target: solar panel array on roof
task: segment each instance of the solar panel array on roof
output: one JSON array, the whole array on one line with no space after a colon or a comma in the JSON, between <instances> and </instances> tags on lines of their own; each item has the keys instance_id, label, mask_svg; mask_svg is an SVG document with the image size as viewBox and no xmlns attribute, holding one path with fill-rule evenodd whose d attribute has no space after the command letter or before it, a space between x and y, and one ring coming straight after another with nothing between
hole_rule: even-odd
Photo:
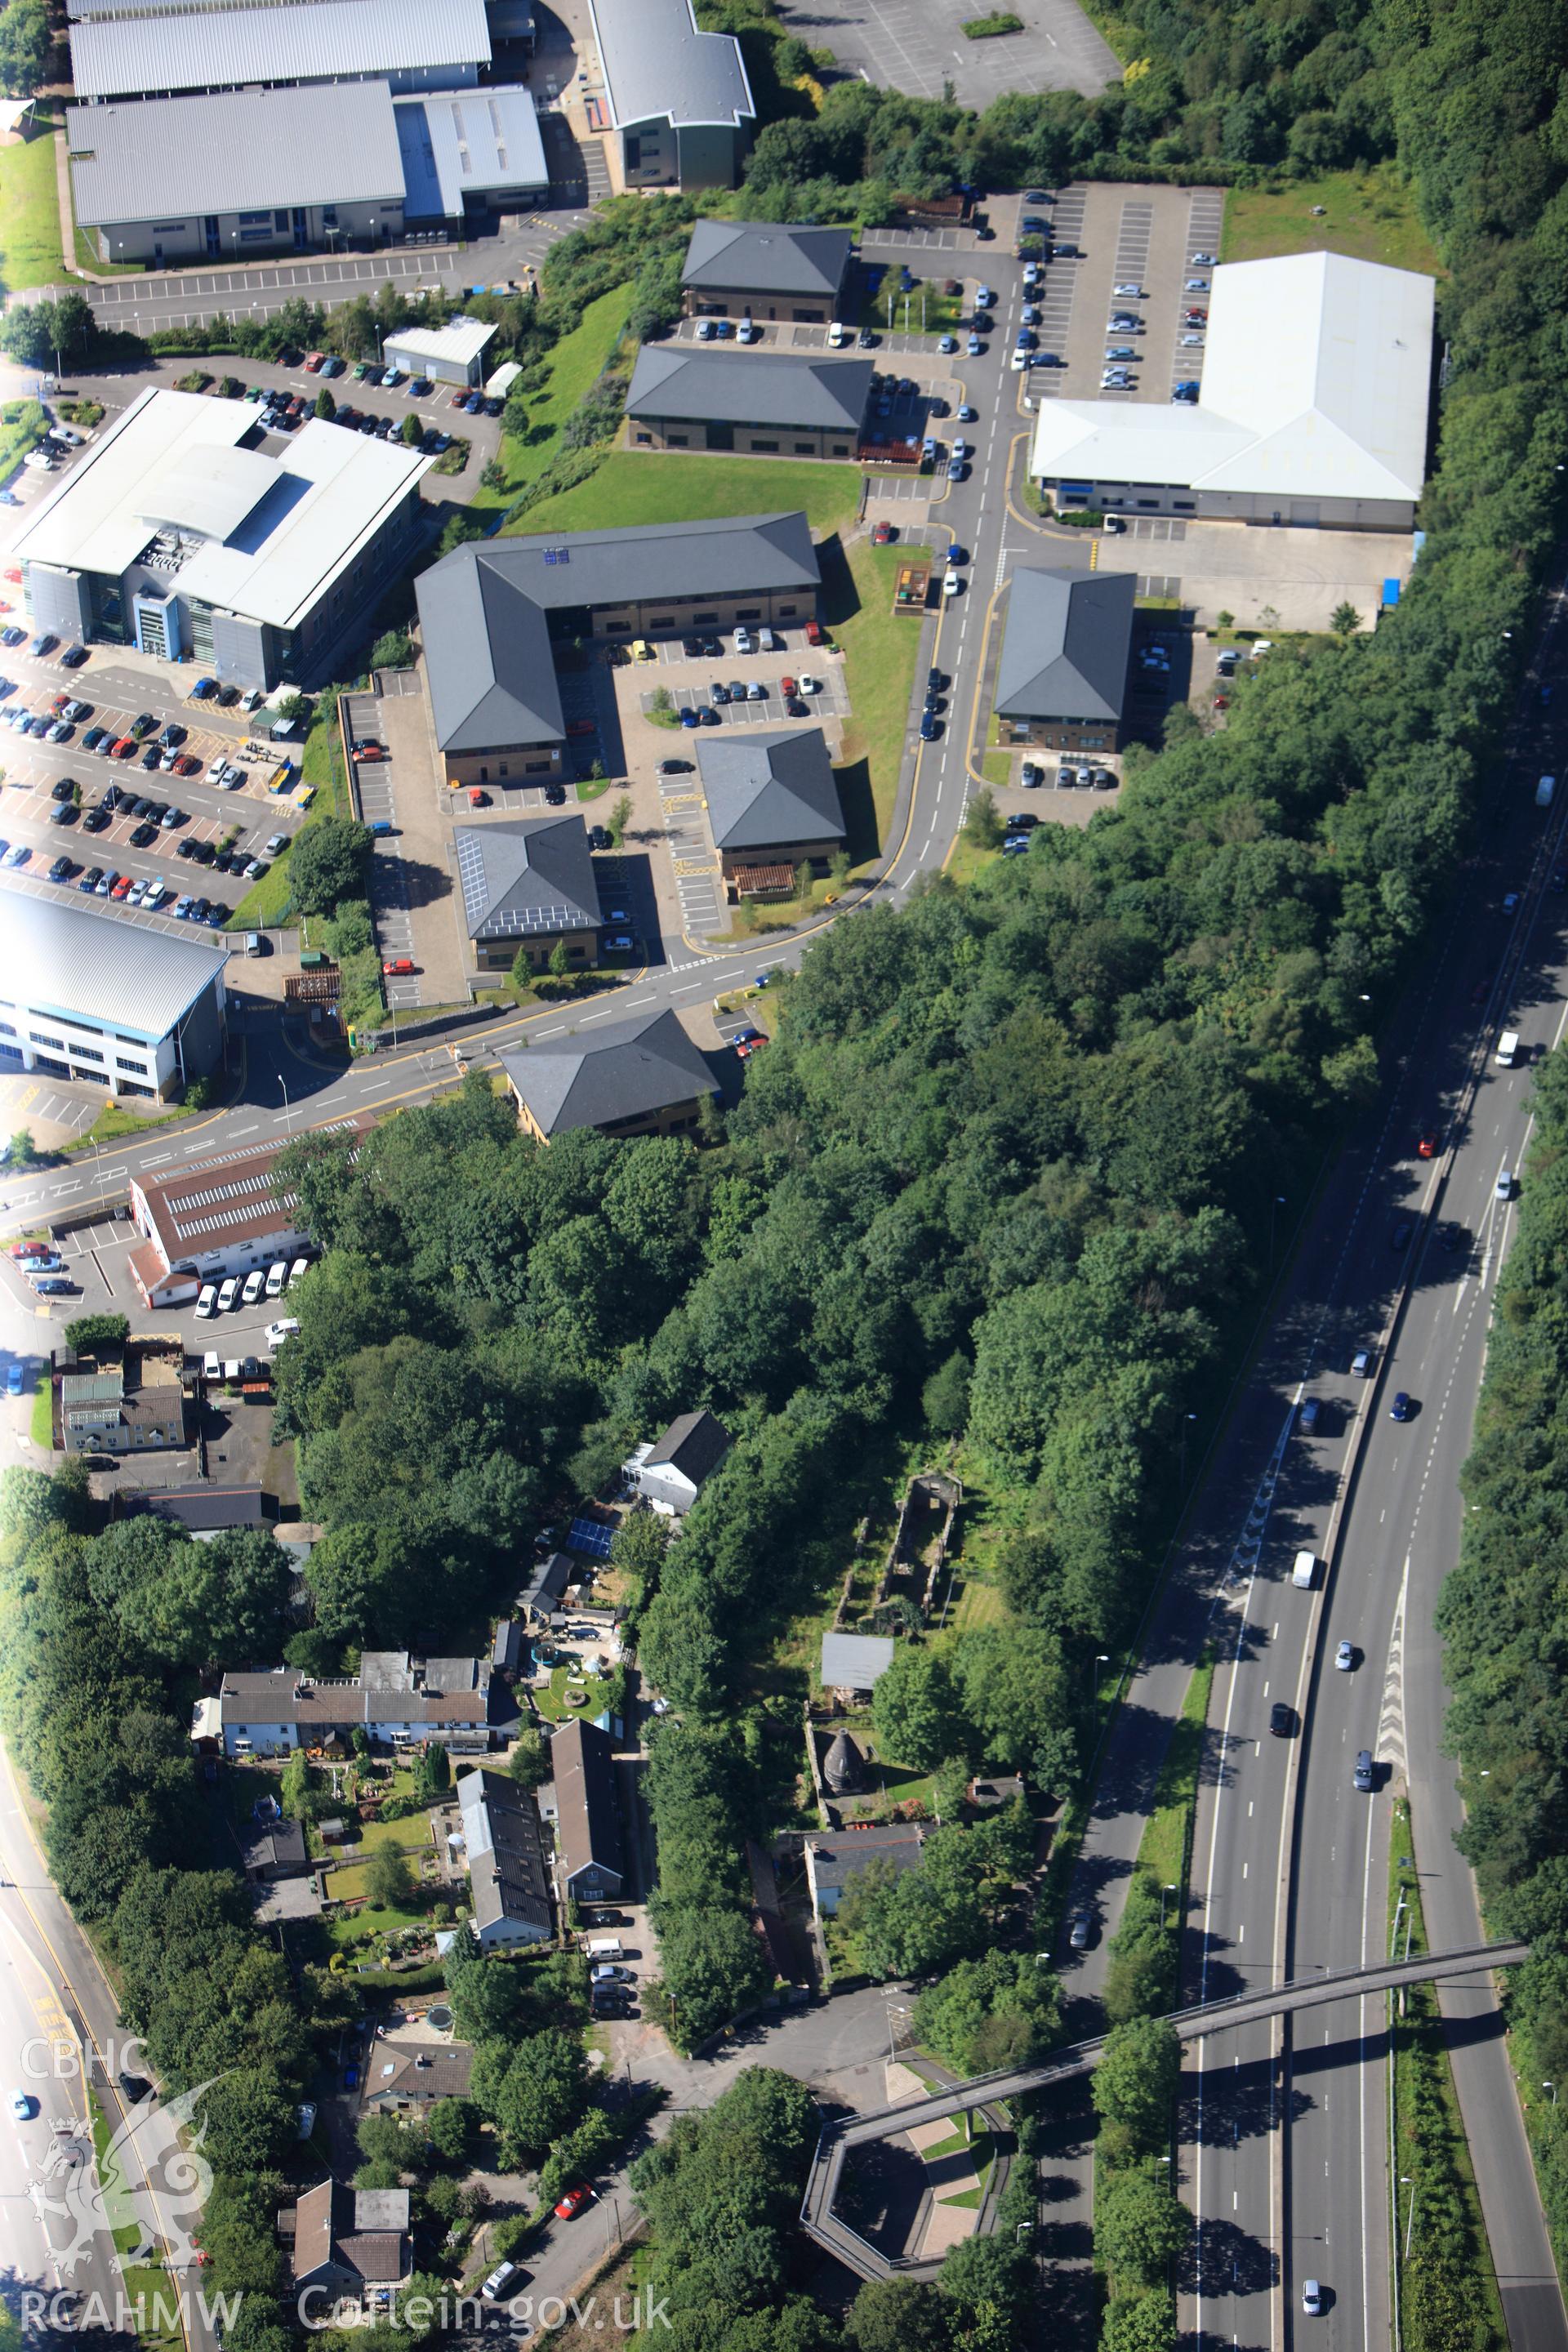
<instances>
[{"instance_id":1,"label":"solar panel array on roof","mask_svg":"<svg viewBox=\"0 0 1568 2352\"><path fill-rule=\"evenodd\" d=\"M499 919L484 919L475 929L473 937L510 937L531 933L550 933L581 929L587 919L582 908L564 901L544 901L531 905L517 897L509 898ZM484 845L474 833L458 835L459 879L468 900L471 890L481 903L485 887Z\"/></svg>"},{"instance_id":2,"label":"solar panel array on roof","mask_svg":"<svg viewBox=\"0 0 1568 2352\"><path fill-rule=\"evenodd\" d=\"M572 1521L567 1539L567 1549L586 1554L595 1559L609 1559L613 1529L598 1522L578 1518Z\"/></svg>"}]
</instances>

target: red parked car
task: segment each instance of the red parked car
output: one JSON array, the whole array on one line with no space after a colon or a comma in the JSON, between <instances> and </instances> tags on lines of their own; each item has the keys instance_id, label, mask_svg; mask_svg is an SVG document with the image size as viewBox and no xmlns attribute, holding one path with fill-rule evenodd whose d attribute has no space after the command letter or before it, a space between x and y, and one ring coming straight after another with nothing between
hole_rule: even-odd
<instances>
[{"instance_id":1,"label":"red parked car","mask_svg":"<svg viewBox=\"0 0 1568 2352\"><path fill-rule=\"evenodd\" d=\"M392 976L412 974L416 969L414 961L411 958L405 956L384 961L383 968L384 975Z\"/></svg>"},{"instance_id":2,"label":"red parked car","mask_svg":"<svg viewBox=\"0 0 1568 2352\"><path fill-rule=\"evenodd\" d=\"M1417 1155L1420 1159L1429 1160L1436 1157L1438 1147L1438 1137L1434 1131L1426 1131L1419 1138L1416 1148Z\"/></svg>"},{"instance_id":3,"label":"red parked car","mask_svg":"<svg viewBox=\"0 0 1568 2352\"><path fill-rule=\"evenodd\" d=\"M813 618L805 624L805 634L807 644L815 647L824 646L826 642L825 633L820 624Z\"/></svg>"},{"instance_id":4,"label":"red parked car","mask_svg":"<svg viewBox=\"0 0 1568 2352\"><path fill-rule=\"evenodd\" d=\"M587 2184L578 2183L568 2189L552 2210L557 2219L568 2220L574 2218L593 2200L594 2192Z\"/></svg>"}]
</instances>

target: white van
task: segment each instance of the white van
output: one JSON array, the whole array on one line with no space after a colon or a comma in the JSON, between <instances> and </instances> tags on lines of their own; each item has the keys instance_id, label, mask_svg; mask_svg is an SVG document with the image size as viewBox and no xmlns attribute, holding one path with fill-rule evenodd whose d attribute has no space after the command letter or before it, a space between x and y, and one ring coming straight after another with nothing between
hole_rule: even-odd
<instances>
[{"instance_id":1,"label":"white van","mask_svg":"<svg viewBox=\"0 0 1568 2352\"><path fill-rule=\"evenodd\" d=\"M275 1299L282 1294L288 1279L289 1270L289 1262L281 1259L273 1263L268 1270L264 1293L268 1300Z\"/></svg>"},{"instance_id":2,"label":"white van","mask_svg":"<svg viewBox=\"0 0 1568 2352\"><path fill-rule=\"evenodd\" d=\"M243 1301L246 1306L253 1306L262 1297L266 1278L260 1268L257 1268L246 1276L243 1288Z\"/></svg>"},{"instance_id":3,"label":"white van","mask_svg":"<svg viewBox=\"0 0 1568 2352\"><path fill-rule=\"evenodd\" d=\"M1496 1047L1495 1061L1499 1066L1513 1067L1517 1060L1520 1048L1520 1037L1518 1033L1510 1031L1502 1034Z\"/></svg>"},{"instance_id":4,"label":"white van","mask_svg":"<svg viewBox=\"0 0 1568 2352\"><path fill-rule=\"evenodd\" d=\"M1292 1572L1292 1585L1299 1589L1310 1589L1313 1585L1317 1562L1315 1553L1308 1549L1296 1553Z\"/></svg>"},{"instance_id":5,"label":"white van","mask_svg":"<svg viewBox=\"0 0 1568 2352\"><path fill-rule=\"evenodd\" d=\"M1544 808L1551 805L1553 798L1555 783L1555 774L1546 773L1540 777L1535 795L1537 806Z\"/></svg>"},{"instance_id":6,"label":"white van","mask_svg":"<svg viewBox=\"0 0 1568 2352\"><path fill-rule=\"evenodd\" d=\"M301 1257L293 1261L289 1276L289 1284L291 1287L308 1269L310 1263L308 1259Z\"/></svg>"},{"instance_id":7,"label":"white van","mask_svg":"<svg viewBox=\"0 0 1568 2352\"><path fill-rule=\"evenodd\" d=\"M830 347L836 349L841 348L849 340L851 330L845 322L835 320L829 327L827 341Z\"/></svg>"},{"instance_id":8,"label":"white van","mask_svg":"<svg viewBox=\"0 0 1568 2352\"><path fill-rule=\"evenodd\" d=\"M591 1939L585 1946L586 1956L592 1965L621 1960L623 1954L622 1943L617 1936Z\"/></svg>"}]
</instances>

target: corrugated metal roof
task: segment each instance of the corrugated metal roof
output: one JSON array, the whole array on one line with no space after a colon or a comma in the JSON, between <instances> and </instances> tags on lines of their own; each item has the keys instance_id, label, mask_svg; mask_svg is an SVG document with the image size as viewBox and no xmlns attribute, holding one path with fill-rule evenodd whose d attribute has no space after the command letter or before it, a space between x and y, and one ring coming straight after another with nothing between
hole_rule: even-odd
<instances>
[{"instance_id":1,"label":"corrugated metal roof","mask_svg":"<svg viewBox=\"0 0 1568 2352\"><path fill-rule=\"evenodd\" d=\"M78 221L90 226L325 204L403 200L404 180L392 99L385 81L371 80L125 101L67 109L66 121Z\"/></svg>"},{"instance_id":2,"label":"corrugated metal roof","mask_svg":"<svg viewBox=\"0 0 1568 2352\"><path fill-rule=\"evenodd\" d=\"M416 72L489 63L490 47L484 0L292 0L292 5L205 8L140 6L134 14L117 11L79 16L70 31L73 86L79 100L238 88L256 83L326 81L349 76Z\"/></svg>"},{"instance_id":3,"label":"corrugated metal roof","mask_svg":"<svg viewBox=\"0 0 1568 2352\"><path fill-rule=\"evenodd\" d=\"M749 352L718 353L685 345L645 345L639 350L626 402L626 415L699 421L708 420L843 432L857 436L866 412L874 368L869 359L824 358Z\"/></svg>"},{"instance_id":4,"label":"corrugated metal roof","mask_svg":"<svg viewBox=\"0 0 1568 2352\"><path fill-rule=\"evenodd\" d=\"M731 36L698 30L692 0L589 0L595 43L604 72L611 112L616 128L664 116L675 126L718 124L733 127L756 116L738 40Z\"/></svg>"},{"instance_id":5,"label":"corrugated metal roof","mask_svg":"<svg viewBox=\"0 0 1568 2352\"><path fill-rule=\"evenodd\" d=\"M385 521L393 509L434 461L420 454L310 418L276 457L256 457L272 478L229 540L190 538L180 566L166 575L170 591L281 627L293 626ZM255 411L243 404L153 387L144 392L92 443L53 493L30 512L12 545L18 559L98 574L121 575L150 544L170 486L197 475L215 449L226 455L255 425ZM226 516L216 504L207 519L221 524ZM247 467L247 496L256 470Z\"/></svg>"},{"instance_id":6,"label":"corrugated metal roof","mask_svg":"<svg viewBox=\"0 0 1568 2352\"><path fill-rule=\"evenodd\" d=\"M385 350L389 355L406 354L418 358L447 361L466 367L480 354L498 331L496 324L457 316L440 330L417 329L396 331L385 337Z\"/></svg>"},{"instance_id":7,"label":"corrugated metal roof","mask_svg":"<svg viewBox=\"0 0 1568 2352\"><path fill-rule=\"evenodd\" d=\"M487 86L483 89L429 94L396 104L397 125L405 164L405 214L411 218L462 215L466 196L502 191L547 190L550 179L531 93L521 86Z\"/></svg>"},{"instance_id":8,"label":"corrugated metal roof","mask_svg":"<svg viewBox=\"0 0 1568 2352\"><path fill-rule=\"evenodd\" d=\"M1043 401L1036 427L1032 471L1045 478L1157 484L1300 499L1415 500L1424 482L1435 291L1432 278L1326 252L1225 266L1214 271L1200 394L1197 404Z\"/></svg>"},{"instance_id":9,"label":"corrugated metal roof","mask_svg":"<svg viewBox=\"0 0 1568 2352\"><path fill-rule=\"evenodd\" d=\"M112 1027L148 1040L161 1040L222 971L228 959L228 950L132 922L109 913L6 889L0 896L0 1000Z\"/></svg>"}]
</instances>

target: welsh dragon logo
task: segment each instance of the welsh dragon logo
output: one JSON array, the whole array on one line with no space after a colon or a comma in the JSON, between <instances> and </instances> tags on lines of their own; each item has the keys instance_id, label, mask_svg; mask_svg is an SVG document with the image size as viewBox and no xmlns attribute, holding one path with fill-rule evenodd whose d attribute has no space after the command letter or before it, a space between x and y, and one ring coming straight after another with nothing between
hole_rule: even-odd
<instances>
[{"instance_id":1,"label":"welsh dragon logo","mask_svg":"<svg viewBox=\"0 0 1568 2352\"><path fill-rule=\"evenodd\" d=\"M95 2237L134 2223L142 2242L158 2243L176 2275L196 2260L196 2245L190 2233L212 2189L213 2169L202 2151L206 2125L191 2132L193 2115L211 2083L205 2083L168 2102L150 2094L125 2113L100 2158L95 2160L86 2133L57 2130L49 2155L37 2168L31 2193L62 2273L70 2277L88 2258Z\"/></svg>"}]
</instances>

